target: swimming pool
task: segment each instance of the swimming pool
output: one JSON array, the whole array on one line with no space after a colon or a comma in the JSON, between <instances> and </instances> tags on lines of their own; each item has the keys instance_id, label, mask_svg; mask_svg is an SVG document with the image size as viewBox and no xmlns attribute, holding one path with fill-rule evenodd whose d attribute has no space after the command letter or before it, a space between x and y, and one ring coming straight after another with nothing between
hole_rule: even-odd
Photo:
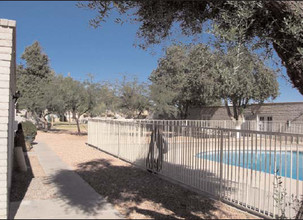
<instances>
[{"instance_id":1,"label":"swimming pool","mask_svg":"<svg viewBox=\"0 0 303 220\"><path fill-rule=\"evenodd\" d=\"M275 152L277 153L266 151L245 151L223 151L223 163L235 166L239 166L245 168L254 170L274 174L277 170L277 174L286 177L291 177L295 179L303 180L303 152L291 151L281 152ZM205 153L201 152L196 155L196 157L218 162L220 161L220 156L219 152L211 152ZM276 157L276 165L274 163Z\"/></svg>"}]
</instances>

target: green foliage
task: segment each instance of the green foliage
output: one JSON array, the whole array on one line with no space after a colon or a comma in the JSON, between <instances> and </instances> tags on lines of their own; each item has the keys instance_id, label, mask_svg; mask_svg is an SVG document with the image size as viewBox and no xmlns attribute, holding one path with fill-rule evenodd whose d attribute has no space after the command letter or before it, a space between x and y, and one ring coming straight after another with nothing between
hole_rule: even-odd
<instances>
[{"instance_id":1,"label":"green foliage","mask_svg":"<svg viewBox=\"0 0 303 220\"><path fill-rule=\"evenodd\" d=\"M25 121L20 123L22 123L22 129L24 133L24 136L27 137L32 137L33 139L34 140L37 134L37 129L35 125L30 121Z\"/></svg>"},{"instance_id":2,"label":"green foliage","mask_svg":"<svg viewBox=\"0 0 303 220\"><path fill-rule=\"evenodd\" d=\"M168 48L164 57L160 59L156 70L152 72L150 79L152 83L151 88L151 98L154 103L154 109L164 115L171 115L176 116L176 112L182 118L187 118L187 113L189 108L220 104L221 99L225 100L226 104L233 104L233 113L227 108L229 114L231 118L237 121L241 118L244 110L251 101L261 103L271 98L273 99L277 97L279 88L276 75L273 70L265 66L264 62L255 54L242 45L241 47L228 47L227 50L221 49L214 52L202 44L188 46L180 45L174 45Z\"/></svg>"},{"instance_id":3,"label":"green foliage","mask_svg":"<svg viewBox=\"0 0 303 220\"><path fill-rule=\"evenodd\" d=\"M96 104L96 85L90 81L80 82L70 77L60 77L60 85L58 89L60 92L62 100L64 104L63 106L64 112L69 111L72 113L73 117L76 121L78 126L78 133L80 133L79 119L82 115L86 113L88 114L92 111Z\"/></svg>"},{"instance_id":4,"label":"green foliage","mask_svg":"<svg viewBox=\"0 0 303 220\"><path fill-rule=\"evenodd\" d=\"M157 69L151 73L150 79L152 83L151 87L151 98L154 102L154 110L159 114L176 117L178 115L182 118L187 118L189 107L196 107L219 104L220 100L218 96L215 82L212 76L212 55L209 49L200 43L199 45L188 47L181 45L174 45L168 48L164 57L159 60Z\"/></svg>"},{"instance_id":5,"label":"green foliage","mask_svg":"<svg viewBox=\"0 0 303 220\"><path fill-rule=\"evenodd\" d=\"M25 66L21 65L17 66L17 89L21 92L21 96L18 102L19 109L26 109L31 112L41 115L47 107L49 103L47 99L48 93L46 90L46 88L50 81L52 76L54 75L49 65L48 55L44 54L40 45L36 40L31 46L27 47L21 57L25 62Z\"/></svg>"},{"instance_id":6,"label":"green foliage","mask_svg":"<svg viewBox=\"0 0 303 220\"><path fill-rule=\"evenodd\" d=\"M116 112L119 110L120 100L118 96L117 95L117 90L118 90L117 86L111 84L107 82L100 84L99 87L98 93L96 97L97 101L96 100L96 105L93 109L92 111L92 115L96 115L99 116L104 114L106 115L110 112Z\"/></svg>"},{"instance_id":7,"label":"green foliage","mask_svg":"<svg viewBox=\"0 0 303 220\"><path fill-rule=\"evenodd\" d=\"M128 81L126 77L123 77L122 83L121 81L119 84L118 96L120 97L119 106L122 112L123 113L129 118L140 118L144 112L144 111L149 109L150 104L148 99L149 93L147 85L144 83L139 83L136 77Z\"/></svg>"},{"instance_id":8,"label":"green foliage","mask_svg":"<svg viewBox=\"0 0 303 220\"><path fill-rule=\"evenodd\" d=\"M287 219L286 214L286 209L287 207L291 207L297 214L297 216L293 216L290 218L299 219L300 219L299 215L303 214L301 213L300 212L300 208L302 209L301 205L303 201L303 196L292 194L288 197L286 189L287 188L283 187L282 177L278 175L279 171L278 169L277 169L274 174L274 178L273 187L274 187L273 192L274 206L278 209L278 213L277 216L274 216L275 218L280 219Z\"/></svg>"},{"instance_id":9,"label":"green foliage","mask_svg":"<svg viewBox=\"0 0 303 220\"><path fill-rule=\"evenodd\" d=\"M92 74L88 74L88 78L82 82L75 80L69 76L65 77L61 75L57 75L50 69L48 55L44 54L39 43L35 42L34 44L26 48L22 56L25 61L25 65L19 65L17 69L17 86L22 95L18 102L18 108L27 110L33 113L37 120L42 120L47 129L47 116L52 113L60 115L64 115L68 111L72 113L73 117L79 125L79 118L85 114L92 117L101 115L105 113L122 111L130 117L140 117L144 110L147 110L149 105L147 84L140 83L135 79L131 81L124 80L117 85L113 85L108 83L95 83ZM80 132L80 125L77 130Z\"/></svg>"},{"instance_id":10,"label":"green foliage","mask_svg":"<svg viewBox=\"0 0 303 220\"><path fill-rule=\"evenodd\" d=\"M201 106L220 105L221 103L221 97L219 93L220 89L220 86L217 81L217 76L214 67L220 58L215 57L212 51L208 47L203 44L198 44L191 47L189 52L188 59L188 71L187 75L188 80L187 81L191 99L192 102L191 105L197 107Z\"/></svg>"},{"instance_id":11,"label":"green foliage","mask_svg":"<svg viewBox=\"0 0 303 220\"><path fill-rule=\"evenodd\" d=\"M158 114L160 113L168 115L176 115L176 113L184 114L182 113L186 111L188 104L189 93L185 93L187 89L186 86L186 75L185 71L188 60L186 48L183 46L173 45L166 50L165 56L158 61L158 65L157 69L152 72L150 78L151 83L152 81L151 92L151 98L154 102L156 107L154 108L159 111Z\"/></svg>"},{"instance_id":12,"label":"green foliage","mask_svg":"<svg viewBox=\"0 0 303 220\"><path fill-rule=\"evenodd\" d=\"M278 209L279 216L277 217L280 219L286 219L286 209L287 203L285 203L285 199L287 195L286 189L283 186L283 184L281 176L279 176L276 174L280 171L277 170L275 173L274 178L275 176L273 185L274 187L273 198L275 202L274 206Z\"/></svg>"},{"instance_id":13,"label":"green foliage","mask_svg":"<svg viewBox=\"0 0 303 220\"><path fill-rule=\"evenodd\" d=\"M93 83L92 79L81 82L74 80L70 77L65 77L54 74L49 65L49 60L47 55L43 53L40 43L36 42L34 44L26 48L22 55L22 59L25 60L25 66L19 65L17 69L17 86L21 93L21 97L18 101L18 109L25 109L33 113L34 116L43 120L45 129L47 128L47 115L53 113L62 115L68 111L72 111L74 118L78 118L85 113L89 114L96 105L99 88L99 84Z\"/></svg>"},{"instance_id":14,"label":"green foliage","mask_svg":"<svg viewBox=\"0 0 303 220\"><path fill-rule=\"evenodd\" d=\"M229 116L233 119L238 120L243 118L243 111L251 101L261 103L269 99L275 99L278 94L279 86L277 81L277 77L273 70L265 66L264 62L258 58L258 56L250 51L246 47L229 47L227 52L221 51L216 53L216 69L215 80L218 84L218 89L221 98L223 98L228 111ZM228 103L232 104L233 108L233 113L229 110Z\"/></svg>"},{"instance_id":15,"label":"green foliage","mask_svg":"<svg viewBox=\"0 0 303 220\"><path fill-rule=\"evenodd\" d=\"M151 44L157 44L166 39L171 39L176 30L181 30L182 34L189 36L198 36L204 33L206 28L217 33L223 41L227 40L236 44L240 42L244 44L254 42L254 47L269 49L274 48L281 59L283 65L287 68L287 72L294 85L303 95L303 55L302 51L303 45L303 3L299 1L218 1L207 0L203 1L190 0L184 1L180 0L162 1L152 0L114 1L98 0L78 4L79 6L88 8L97 12L97 16L89 22L95 27L97 27L108 18L112 11L116 11L116 23L131 22L136 22L140 24L137 35L143 42L139 45L144 48Z\"/></svg>"},{"instance_id":16,"label":"green foliage","mask_svg":"<svg viewBox=\"0 0 303 220\"><path fill-rule=\"evenodd\" d=\"M63 87L62 83L63 77L59 75L54 75L52 76L51 76L49 81L47 85L45 87L45 92L46 94L44 98L44 102L46 102L45 108L47 109L46 113L52 113L60 115L62 115L65 113L66 109L65 102L62 97L63 97L62 90L63 92Z\"/></svg>"},{"instance_id":17,"label":"green foliage","mask_svg":"<svg viewBox=\"0 0 303 220\"><path fill-rule=\"evenodd\" d=\"M78 118L79 117L83 114L88 112L93 109L93 107L95 103L94 95L90 86L94 86L89 83L82 83L71 78L71 77L67 77L63 79L63 84L62 88L63 92L63 99L65 103L66 107L66 109L78 114Z\"/></svg>"},{"instance_id":18,"label":"green foliage","mask_svg":"<svg viewBox=\"0 0 303 220\"><path fill-rule=\"evenodd\" d=\"M160 84L152 83L150 86L150 96L152 100L152 102L151 109L156 113L159 115L165 116L170 117L168 116L177 117L178 113L178 108L174 104L174 102L175 92L167 88L164 84Z\"/></svg>"}]
</instances>

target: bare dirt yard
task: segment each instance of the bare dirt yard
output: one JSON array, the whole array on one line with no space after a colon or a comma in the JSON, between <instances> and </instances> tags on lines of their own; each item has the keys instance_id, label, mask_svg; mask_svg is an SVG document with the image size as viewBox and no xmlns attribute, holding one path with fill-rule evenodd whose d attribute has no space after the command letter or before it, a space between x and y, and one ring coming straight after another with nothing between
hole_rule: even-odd
<instances>
[{"instance_id":1,"label":"bare dirt yard","mask_svg":"<svg viewBox=\"0 0 303 220\"><path fill-rule=\"evenodd\" d=\"M147 172L118 159L93 148L86 146L87 136L79 136L64 132L38 132L37 138L37 142L42 141L48 145L63 161L69 165L88 183L102 196L103 196L122 214L131 219L164 219L185 219L226 218L239 219L256 218L256 217L236 209L221 202L209 199L182 187L160 178L156 175Z\"/></svg>"}]
</instances>

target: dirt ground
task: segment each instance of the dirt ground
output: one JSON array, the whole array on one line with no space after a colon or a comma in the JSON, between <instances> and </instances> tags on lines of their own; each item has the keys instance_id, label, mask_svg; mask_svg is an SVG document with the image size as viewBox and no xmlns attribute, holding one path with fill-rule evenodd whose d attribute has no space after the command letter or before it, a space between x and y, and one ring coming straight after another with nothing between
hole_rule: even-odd
<instances>
[{"instance_id":1,"label":"dirt ground","mask_svg":"<svg viewBox=\"0 0 303 220\"><path fill-rule=\"evenodd\" d=\"M86 146L87 136L79 136L61 132L52 133L38 132L37 138L37 142L42 141L48 144L64 162L73 167L75 171L101 195L116 207L119 212L128 218L133 219L164 219L194 219L225 218L239 219L256 218L256 217L236 209L221 202L215 201L188 190L180 186L162 179L155 175L134 167L127 163L93 148Z\"/></svg>"}]
</instances>

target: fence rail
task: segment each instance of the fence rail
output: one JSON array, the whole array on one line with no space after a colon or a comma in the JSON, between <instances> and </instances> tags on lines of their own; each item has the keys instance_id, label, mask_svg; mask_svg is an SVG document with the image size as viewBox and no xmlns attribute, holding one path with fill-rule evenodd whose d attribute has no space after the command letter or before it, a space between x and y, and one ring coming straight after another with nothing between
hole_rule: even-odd
<instances>
[{"instance_id":1,"label":"fence rail","mask_svg":"<svg viewBox=\"0 0 303 220\"><path fill-rule=\"evenodd\" d=\"M252 130L270 132L277 132L288 133L303 134L303 123L297 122L285 122L279 121L275 122L265 121L261 121L257 122L256 120L246 120L241 126L241 130ZM144 123L150 123L160 125L168 125L172 126L173 125L192 126L207 127L216 128L220 128L235 129L235 123L231 120L136 120L137 122Z\"/></svg>"},{"instance_id":2,"label":"fence rail","mask_svg":"<svg viewBox=\"0 0 303 220\"><path fill-rule=\"evenodd\" d=\"M88 143L100 149L139 166L160 174L187 185L198 190L209 193L214 196L269 217L279 217L285 212L286 217L294 217L296 213L295 206L287 204L296 202L303 193L303 135L297 134L216 128L168 123L154 123L138 121L131 121L97 120L93 119L88 122Z\"/></svg>"}]
</instances>

